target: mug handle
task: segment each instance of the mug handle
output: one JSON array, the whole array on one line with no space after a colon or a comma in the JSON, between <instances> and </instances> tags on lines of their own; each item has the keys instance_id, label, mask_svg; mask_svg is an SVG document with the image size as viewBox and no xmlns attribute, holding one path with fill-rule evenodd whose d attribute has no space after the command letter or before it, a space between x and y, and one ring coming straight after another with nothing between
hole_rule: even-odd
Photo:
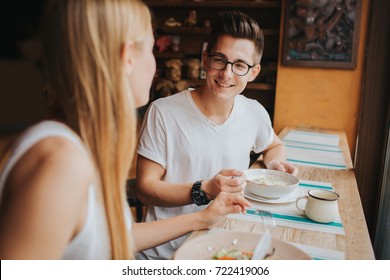
<instances>
[{"instance_id":1,"label":"mug handle","mask_svg":"<svg viewBox=\"0 0 390 280\"><path fill-rule=\"evenodd\" d=\"M302 196L298 198L297 198L295 202L296 206L296 207L301 213L305 214L305 210L298 205L300 203L298 202L302 200L306 200L309 198L306 196Z\"/></svg>"}]
</instances>

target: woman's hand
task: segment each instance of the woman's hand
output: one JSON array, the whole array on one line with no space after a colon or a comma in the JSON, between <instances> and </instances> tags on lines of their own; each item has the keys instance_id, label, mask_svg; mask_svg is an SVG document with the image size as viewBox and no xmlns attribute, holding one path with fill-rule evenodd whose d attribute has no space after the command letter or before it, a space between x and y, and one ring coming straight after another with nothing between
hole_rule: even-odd
<instances>
[{"instance_id":1,"label":"woman's hand","mask_svg":"<svg viewBox=\"0 0 390 280\"><path fill-rule=\"evenodd\" d=\"M208 207L200 212L198 213L202 216L201 220L205 222L205 228L209 229L214 225L218 223L222 218L228 214L237 213L244 213L246 208L252 205L240 194L221 192L209 205Z\"/></svg>"},{"instance_id":2,"label":"woman's hand","mask_svg":"<svg viewBox=\"0 0 390 280\"><path fill-rule=\"evenodd\" d=\"M201 185L205 188L203 189L207 194L209 199L213 199L221 192L243 194L244 189L246 185L246 177L243 171L238 170L234 169L223 169L217 174L209 180L205 180Z\"/></svg>"}]
</instances>

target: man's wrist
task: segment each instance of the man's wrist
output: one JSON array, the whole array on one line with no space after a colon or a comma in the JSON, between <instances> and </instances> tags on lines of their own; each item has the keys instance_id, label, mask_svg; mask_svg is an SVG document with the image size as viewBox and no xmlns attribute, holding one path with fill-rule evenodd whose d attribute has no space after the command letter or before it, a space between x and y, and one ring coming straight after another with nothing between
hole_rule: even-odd
<instances>
[{"instance_id":1,"label":"man's wrist","mask_svg":"<svg viewBox=\"0 0 390 280\"><path fill-rule=\"evenodd\" d=\"M207 196L206 192L202 190L202 181L196 181L193 185L191 191L191 196L192 200L197 206L206 205L210 203L210 199Z\"/></svg>"}]
</instances>

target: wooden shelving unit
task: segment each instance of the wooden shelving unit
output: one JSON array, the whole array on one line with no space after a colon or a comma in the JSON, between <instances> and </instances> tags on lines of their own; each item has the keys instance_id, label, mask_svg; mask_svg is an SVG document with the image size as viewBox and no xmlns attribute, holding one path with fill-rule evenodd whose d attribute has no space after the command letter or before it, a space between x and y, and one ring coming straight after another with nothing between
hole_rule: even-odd
<instances>
[{"instance_id":1,"label":"wooden shelving unit","mask_svg":"<svg viewBox=\"0 0 390 280\"><path fill-rule=\"evenodd\" d=\"M153 0L144 2L150 7L175 7L179 6L184 7L198 8L202 7L231 8L260 8L258 7L267 8L281 8L281 1L275 0L262 0L232 1L227 1L221 0L217 1L201 0L168 0L166 1Z\"/></svg>"}]
</instances>

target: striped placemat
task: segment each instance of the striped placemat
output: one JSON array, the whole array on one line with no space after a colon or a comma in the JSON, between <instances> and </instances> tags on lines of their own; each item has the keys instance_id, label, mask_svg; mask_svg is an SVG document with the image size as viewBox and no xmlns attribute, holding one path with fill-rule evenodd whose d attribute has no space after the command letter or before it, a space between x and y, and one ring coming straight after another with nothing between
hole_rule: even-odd
<instances>
[{"instance_id":1,"label":"striped placemat","mask_svg":"<svg viewBox=\"0 0 390 280\"><path fill-rule=\"evenodd\" d=\"M295 130L290 130L282 139L286 148L287 157L287 161L293 164L340 170L346 170L346 164L342 151L339 146L339 135Z\"/></svg>"},{"instance_id":2,"label":"striped placemat","mask_svg":"<svg viewBox=\"0 0 390 280\"><path fill-rule=\"evenodd\" d=\"M253 209L257 209L266 210L272 213L272 215L277 225L301 229L317 231L336 234L345 235L345 232L341 221L340 214L332 223L319 223L309 219L297 209L294 201L287 203L274 204L270 203L264 203L251 200L252 208L247 210L245 214L230 214L228 217L241 220L245 220L255 222L261 222L260 215ZM333 187L330 183L304 180L300 180L299 187L306 196L308 190L313 189L318 189L333 190Z\"/></svg>"}]
</instances>

